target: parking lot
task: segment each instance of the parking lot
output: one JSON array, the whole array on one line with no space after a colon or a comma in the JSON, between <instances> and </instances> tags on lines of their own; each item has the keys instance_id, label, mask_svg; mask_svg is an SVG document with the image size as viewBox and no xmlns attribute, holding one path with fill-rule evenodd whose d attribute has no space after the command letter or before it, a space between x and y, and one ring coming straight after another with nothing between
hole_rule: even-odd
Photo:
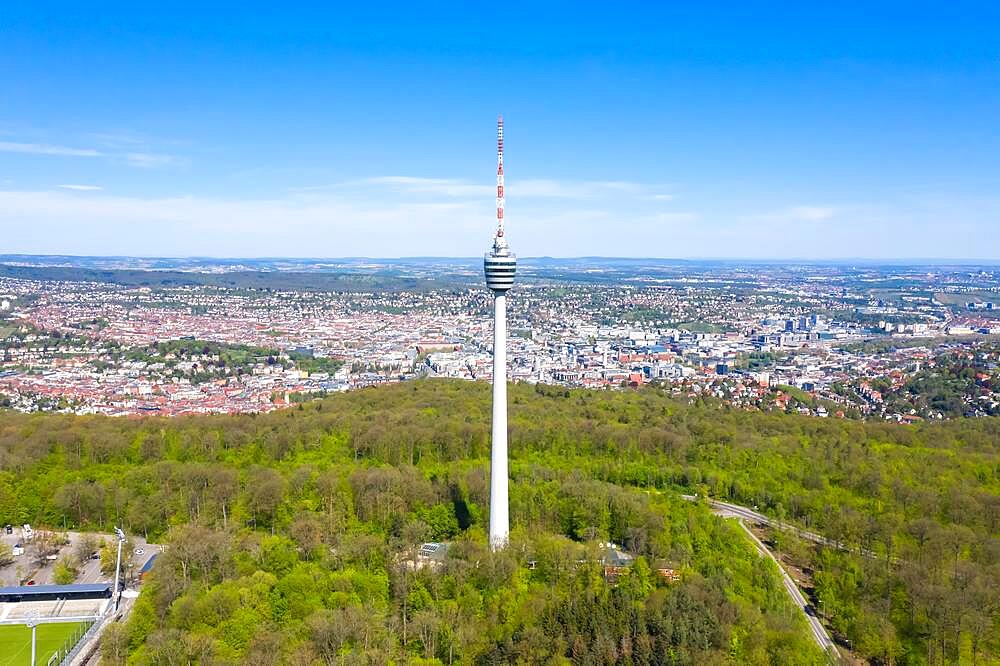
<instances>
[{"instance_id":1,"label":"parking lot","mask_svg":"<svg viewBox=\"0 0 1000 666\"><path fill-rule=\"evenodd\" d=\"M114 578L114 572L102 573L100 560L91 558L92 553L99 550L104 543L115 544L117 539L111 534L71 532L51 532L58 539L67 539L68 543L60 546L46 558L39 555L37 546L45 540L47 530L34 529L30 539L21 525L12 526L12 534L8 534L0 524L0 541L13 547L19 545L23 548L23 553L13 557L13 563L0 567L0 587L24 584L53 584L55 567L61 557L72 558L83 552L83 545L88 538L97 544L79 561L75 583L86 583L109 582ZM141 536L129 535L129 547L122 550L122 574L126 581L130 581L149 558L160 551L159 546L147 543Z\"/></svg>"}]
</instances>

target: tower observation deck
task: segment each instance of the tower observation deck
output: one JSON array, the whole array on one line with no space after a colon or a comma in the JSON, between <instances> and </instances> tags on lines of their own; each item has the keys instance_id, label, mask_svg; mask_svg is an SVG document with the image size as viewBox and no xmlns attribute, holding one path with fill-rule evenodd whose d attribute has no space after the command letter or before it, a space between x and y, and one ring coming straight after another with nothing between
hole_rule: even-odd
<instances>
[{"instance_id":1,"label":"tower observation deck","mask_svg":"<svg viewBox=\"0 0 1000 666\"><path fill-rule=\"evenodd\" d=\"M484 260L484 267L487 286L495 293L504 293L513 287L516 268L516 256L508 251L502 254L496 251L486 253Z\"/></svg>"}]
</instances>

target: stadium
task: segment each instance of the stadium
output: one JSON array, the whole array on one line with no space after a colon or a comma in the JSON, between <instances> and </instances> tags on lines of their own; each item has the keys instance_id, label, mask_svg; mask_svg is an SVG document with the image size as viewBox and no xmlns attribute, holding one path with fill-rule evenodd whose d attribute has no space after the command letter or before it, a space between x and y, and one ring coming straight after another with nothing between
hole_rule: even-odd
<instances>
[{"instance_id":1,"label":"stadium","mask_svg":"<svg viewBox=\"0 0 1000 666\"><path fill-rule=\"evenodd\" d=\"M97 632L112 601L112 585L108 583L91 584L14 586L0 588L0 666L21 666L32 663L32 633L36 634L34 663L48 666L72 662L74 658Z\"/></svg>"}]
</instances>

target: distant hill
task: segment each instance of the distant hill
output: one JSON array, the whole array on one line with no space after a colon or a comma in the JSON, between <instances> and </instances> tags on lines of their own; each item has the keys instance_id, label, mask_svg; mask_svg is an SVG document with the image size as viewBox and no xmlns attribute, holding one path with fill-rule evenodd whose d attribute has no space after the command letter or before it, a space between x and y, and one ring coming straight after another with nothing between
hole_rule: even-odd
<instances>
[{"instance_id":1,"label":"distant hill","mask_svg":"<svg viewBox=\"0 0 1000 666\"><path fill-rule=\"evenodd\" d=\"M338 292L381 291L418 291L455 286L456 282L435 278L418 278L379 274L273 271L202 272L167 270L102 269L55 266L22 266L0 265L0 277L5 277L36 280L83 281L117 284L132 287L169 287L195 285L231 288Z\"/></svg>"}]
</instances>

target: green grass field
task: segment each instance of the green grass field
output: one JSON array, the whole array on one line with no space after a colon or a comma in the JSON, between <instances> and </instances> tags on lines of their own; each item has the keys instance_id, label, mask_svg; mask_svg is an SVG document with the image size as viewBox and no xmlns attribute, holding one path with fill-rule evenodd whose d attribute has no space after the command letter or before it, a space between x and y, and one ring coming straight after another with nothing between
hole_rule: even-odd
<instances>
[{"instance_id":1,"label":"green grass field","mask_svg":"<svg viewBox=\"0 0 1000 666\"><path fill-rule=\"evenodd\" d=\"M991 292L979 291L973 291L966 293L934 293L935 298L946 305L954 305L963 306L967 303L973 301L992 302L1000 306L1000 296Z\"/></svg>"},{"instance_id":2,"label":"green grass field","mask_svg":"<svg viewBox=\"0 0 1000 666\"><path fill-rule=\"evenodd\" d=\"M88 623L68 622L66 623L42 623L37 626L36 665L45 666L51 655L65 645L68 640L85 632ZM31 629L23 625L0 625L0 666L25 666L30 663L31 651Z\"/></svg>"}]
</instances>

